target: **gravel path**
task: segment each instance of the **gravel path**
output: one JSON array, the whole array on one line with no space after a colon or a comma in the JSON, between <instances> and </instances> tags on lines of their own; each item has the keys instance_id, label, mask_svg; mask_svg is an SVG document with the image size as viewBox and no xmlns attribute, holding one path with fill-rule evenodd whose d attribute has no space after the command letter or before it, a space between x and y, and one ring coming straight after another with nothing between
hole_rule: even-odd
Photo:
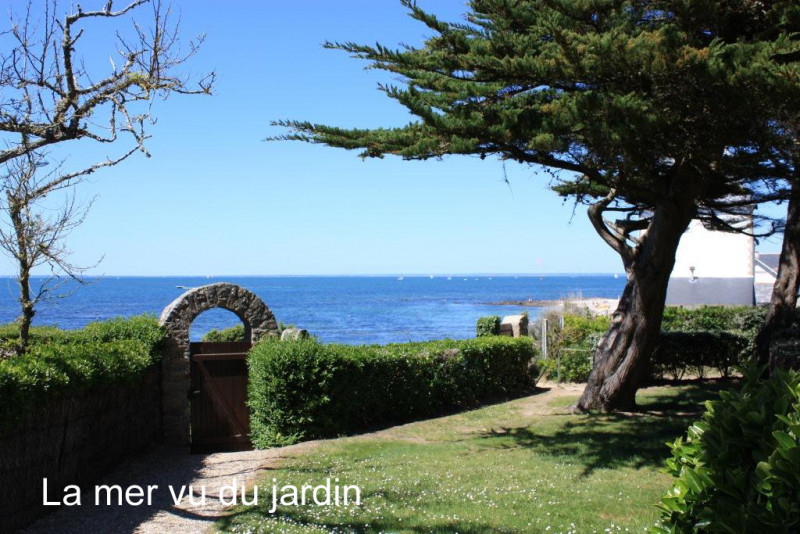
<instances>
[{"instance_id":1,"label":"gravel path","mask_svg":"<svg viewBox=\"0 0 800 534\"><path fill-rule=\"evenodd\" d=\"M97 484L117 484L124 488L134 484L142 486L159 485L152 493L152 505L132 506L128 505L94 506L94 485L82 494L81 506L63 507L38 521L23 532L29 533L90 534L98 533L177 534L206 532L217 519L225 515L225 508L218 500L219 489L224 485L229 485L235 476L238 484L246 483L252 485L256 478L275 467L280 460L313 448L319 442L307 442L288 447L267 450L197 455L191 455L183 448L160 448L146 455L129 460ZM206 487L206 506L191 504L187 491L177 506L173 505L173 499L169 486L179 493L182 485L191 485L195 488ZM199 492L195 492L195 500L199 501Z\"/></svg>"}]
</instances>

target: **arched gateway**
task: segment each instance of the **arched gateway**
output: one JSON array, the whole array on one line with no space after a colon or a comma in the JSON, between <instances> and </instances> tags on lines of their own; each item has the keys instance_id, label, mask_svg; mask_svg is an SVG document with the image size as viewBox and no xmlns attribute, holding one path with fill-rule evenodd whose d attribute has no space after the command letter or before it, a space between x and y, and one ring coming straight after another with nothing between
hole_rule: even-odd
<instances>
[{"instance_id":1,"label":"arched gateway","mask_svg":"<svg viewBox=\"0 0 800 534\"><path fill-rule=\"evenodd\" d=\"M253 343L267 335L277 335L278 329L274 315L260 298L246 289L230 283L217 283L188 290L165 308L160 317L160 324L166 329L167 337L162 364L163 419L165 440L173 444L188 444L190 437L189 401L191 368L190 361L190 328L193 321L200 314L213 308L221 308L231 311L242 320L245 330L245 339Z\"/></svg>"}]
</instances>

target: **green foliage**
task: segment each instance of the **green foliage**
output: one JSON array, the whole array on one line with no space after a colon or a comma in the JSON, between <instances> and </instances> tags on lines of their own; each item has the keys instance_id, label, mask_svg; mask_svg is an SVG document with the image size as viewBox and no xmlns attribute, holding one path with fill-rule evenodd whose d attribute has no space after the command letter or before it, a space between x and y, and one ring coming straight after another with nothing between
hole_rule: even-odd
<instances>
[{"instance_id":1,"label":"green foliage","mask_svg":"<svg viewBox=\"0 0 800 534\"><path fill-rule=\"evenodd\" d=\"M559 377L562 382L585 382L588 378L592 368L592 359L598 340L609 328L609 318L602 316L593 317L581 315L564 315L564 328L551 330L548 336L548 346L549 352L548 359L541 362L543 371L551 380L555 380Z\"/></svg>"},{"instance_id":2,"label":"green foliage","mask_svg":"<svg viewBox=\"0 0 800 534\"><path fill-rule=\"evenodd\" d=\"M297 140L360 151L362 157L400 156L409 160L460 154L488 155L572 172L572 177L560 176L553 187L558 193L587 203L613 193L615 200L635 214L669 204L682 194L701 216L707 207L719 213L729 195L752 192L754 202L760 202L760 180L788 176L769 162L768 152L778 146L792 147L793 136L775 126L780 117L791 117L800 110L799 62L777 59L796 50L794 36L800 29L800 10L794 2L697 2L521 1L471 0L464 21L446 22L407 0L410 15L427 27L428 37L422 46L369 46L348 42L327 44L390 74L400 83L381 89L410 112L415 120L402 127L350 129L297 120L276 122L290 131L279 139Z\"/></svg>"},{"instance_id":3,"label":"green foliage","mask_svg":"<svg viewBox=\"0 0 800 534\"><path fill-rule=\"evenodd\" d=\"M588 349L592 346L592 341L595 341L607 331L610 325L610 319L605 316L590 317L579 315L566 315L564 318L564 327L559 333L558 342L570 346L578 345Z\"/></svg>"},{"instance_id":4,"label":"green foliage","mask_svg":"<svg viewBox=\"0 0 800 534\"><path fill-rule=\"evenodd\" d=\"M659 339L659 345L654 354L651 377L655 379L670 378L679 378L688 373L702 378L709 368L726 377L736 368L745 368L751 364L755 348L755 338L765 318L767 309L760 307L703 306L698 308L666 307L662 323L662 333Z\"/></svg>"},{"instance_id":5,"label":"green foliage","mask_svg":"<svg viewBox=\"0 0 800 534\"><path fill-rule=\"evenodd\" d=\"M754 336L763 323L766 316L767 308L763 307L727 306L704 306L697 308L670 307L665 308L662 323L662 330L670 332L679 331L733 331Z\"/></svg>"},{"instance_id":6,"label":"green foliage","mask_svg":"<svg viewBox=\"0 0 800 534\"><path fill-rule=\"evenodd\" d=\"M478 319L476 327L477 333L477 337L499 335L500 331L500 326L501 320L499 316L485 316Z\"/></svg>"},{"instance_id":7,"label":"green foliage","mask_svg":"<svg viewBox=\"0 0 800 534\"><path fill-rule=\"evenodd\" d=\"M235 325L235 326L221 330L213 329L205 334L202 339L203 342L232 342L245 341L245 331L243 323ZM278 322L278 335L288 328L294 328L294 325L288 325L282 322Z\"/></svg>"},{"instance_id":8,"label":"green foliage","mask_svg":"<svg viewBox=\"0 0 800 534\"><path fill-rule=\"evenodd\" d=\"M737 368L746 367L751 361L753 353L749 348L753 339L735 332L717 331L687 332L662 332L659 338L659 342L652 359L651 379L663 379L668 378L679 379L688 374L703 378L709 368L727 378Z\"/></svg>"},{"instance_id":9,"label":"green foliage","mask_svg":"<svg viewBox=\"0 0 800 534\"><path fill-rule=\"evenodd\" d=\"M21 356L10 356L0 360L0 418L3 422L0 432L6 431L33 409L59 396L83 392L96 387L110 387L136 379L160 358L159 348L165 334L153 316L140 316L127 319L120 318L102 322L91 323L81 330L65 331L50 327L32 329L31 344L27 353ZM12 346L19 333L15 326L3 326L0 330L0 339L5 346Z\"/></svg>"},{"instance_id":10,"label":"green foliage","mask_svg":"<svg viewBox=\"0 0 800 534\"><path fill-rule=\"evenodd\" d=\"M221 330L213 329L207 333L205 335L202 339L203 342L231 342L244 341L245 330L243 324L234 325L236 326Z\"/></svg>"},{"instance_id":11,"label":"green foliage","mask_svg":"<svg viewBox=\"0 0 800 534\"><path fill-rule=\"evenodd\" d=\"M665 309L659 342L652 359L650 380L679 379L688 374L702 378L711 370L725 377L729 376L736 368L747 367L751 362L754 351L755 337L766 313L766 308L742 307L706 306L693 309L670 307ZM600 338L609 327L609 317L589 317L581 315L564 315L564 328L551 331L548 338L548 346L552 356L542 362L543 370L552 380L558 375L558 360L560 356L560 376L562 381L573 382L583 382L588 379L593 352Z\"/></svg>"},{"instance_id":12,"label":"green foliage","mask_svg":"<svg viewBox=\"0 0 800 534\"><path fill-rule=\"evenodd\" d=\"M667 462L667 471L677 479L671 489L661 500L662 522L654 530L658 532L719 532L734 533L767 532L784 533L797 532L800 525L800 398L800 373L778 371L768 380L757 380L758 373L751 372L740 391L721 392L721 400L707 402L707 410L700 421L690 427L685 438L679 438L671 445L672 456Z\"/></svg>"},{"instance_id":13,"label":"green foliage","mask_svg":"<svg viewBox=\"0 0 800 534\"><path fill-rule=\"evenodd\" d=\"M550 380L558 380L562 382L567 382L582 383L587 381L592 368L593 349L568 349L560 351L555 357L550 357L546 360L541 360L542 372L548 376Z\"/></svg>"},{"instance_id":14,"label":"green foliage","mask_svg":"<svg viewBox=\"0 0 800 534\"><path fill-rule=\"evenodd\" d=\"M464 341L449 340L377 346L324 345L314 340L299 340L293 343L265 340L254 347L249 356L249 404L251 412L251 438L257 447L281 445L307 439L337 436L380 426L448 413L499 396L514 396L533 388L529 365L536 355L532 342L529 338L483 337Z\"/></svg>"}]
</instances>

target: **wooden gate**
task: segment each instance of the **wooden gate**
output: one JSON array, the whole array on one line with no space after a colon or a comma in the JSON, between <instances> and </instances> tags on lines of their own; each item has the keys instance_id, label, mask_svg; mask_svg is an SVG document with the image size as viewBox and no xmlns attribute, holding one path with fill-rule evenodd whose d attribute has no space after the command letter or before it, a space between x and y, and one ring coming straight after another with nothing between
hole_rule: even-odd
<instances>
[{"instance_id":1,"label":"wooden gate","mask_svg":"<svg viewBox=\"0 0 800 534\"><path fill-rule=\"evenodd\" d=\"M246 355L251 346L251 342L205 342L190 344L191 380L190 398L191 408L191 451L197 453L250 450L252 446L249 436L249 412L246 404L248 375L246 363Z\"/></svg>"}]
</instances>

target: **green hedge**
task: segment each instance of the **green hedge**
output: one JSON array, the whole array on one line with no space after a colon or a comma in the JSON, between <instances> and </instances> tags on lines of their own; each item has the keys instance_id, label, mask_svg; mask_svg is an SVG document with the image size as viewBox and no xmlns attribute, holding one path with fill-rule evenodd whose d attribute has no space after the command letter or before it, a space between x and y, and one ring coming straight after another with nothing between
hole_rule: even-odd
<instances>
[{"instance_id":1,"label":"green hedge","mask_svg":"<svg viewBox=\"0 0 800 534\"><path fill-rule=\"evenodd\" d=\"M696 308L668 307L664 311L662 323L662 331L734 331L755 335L763 323L767 311L767 307L723 306L704 306Z\"/></svg>"},{"instance_id":2,"label":"green hedge","mask_svg":"<svg viewBox=\"0 0 800 534\"><path fill-rule=\"evenodd\" d=\"M476 326L476 331L477 337L482 337L486 336L499 335L500 331L501 318L498 316L491 315L493 316L485 316L478 319Z\"/></svg>"},{"instance_id":3,"label":"green hedge","mask_svg":"<svg viewBox=\"0 0 800 534\"><path fill-rule=\"evenodd\" d=\"M752 361L752 353L750 349L752 338L740 333L719 331L715 332L662 332L659 338L659 343L652 360L651 380L671 379L680 379L687 373L703 379L708 370L712 370L727 378L737 368L747 367Z\"/></svg>"},{"instance_id":4,"label":"green hedge","mask_svg":"<svg viewBox=\"0 0 800 534\"><path fill-rule=\"evenodd\" d=\"M153 316L140 316L128 319L118 319L90 324L81 330L65 331L50 327L32 328L30 349L24 356L10 356L0 359L0 432L10 429L35 407L45 404L54 397L84 391L96 387L109 387L134 380L160 358L159 345L165 335ZM0 343L5 348L13 347L19 331L13 326L2 326L0 330Z\"/></svg>"},{"instance_id":5,"label":"green hedge","mask_svg":"<svg viewBox=\"0 0 800 534\"><path fill-rule=\"evenodd\" d=\"M251 437L257 448L288 444L301 440L339 436L378 427L452 412L495 397L515 396L534 388L529 366L537 354L529 338L484 337L461 341L449 340L379 346L324 345L314 340L301 340L289 343L272 340L262 341L249 354L249 405L251 413Z\"/></svg>"},{"instance_id":6,"label":"green hedge","mask_svg":"<svg viewBox=\"0 0 800 534\"><path fill-rule=\"evenodd\" d=\"M688 374L704 377L709 370L728 377L737 367L747 367L752 361L755 337L766 313L766 308L741 307L705 306L692 309L673 307L665 308L659 345L653 355L650 380L679 379ZM593 349L610 324L608 317L589 317L577 315L565 315L563 329L556 329L549 334L548 341L551 357L543 363L543 368L549 377L555 380L559 369L558 361L560 356L560 376L562 381L573 382L583 382L587 380L591 367Z\"/></svg>"},{"instance_id":7,"label":"green hedge","mask_svg":"<svg viewBox=\"0 0 800 534\"><path fill-rule=\"evenodd\" d=\"M666 462L667 472L676 478L673 486L661 500L662 520L655 530L661 532L715 532L736 533L762 532L791 533L800 530L800 372L778 372L768 380L755 379L756 373L749 373L741 390L722 392L721 399L707 403L707 410L700 421L690 427L685 438L680 438L672 444L672 457Z\"/></svg>"}]
</instances>

